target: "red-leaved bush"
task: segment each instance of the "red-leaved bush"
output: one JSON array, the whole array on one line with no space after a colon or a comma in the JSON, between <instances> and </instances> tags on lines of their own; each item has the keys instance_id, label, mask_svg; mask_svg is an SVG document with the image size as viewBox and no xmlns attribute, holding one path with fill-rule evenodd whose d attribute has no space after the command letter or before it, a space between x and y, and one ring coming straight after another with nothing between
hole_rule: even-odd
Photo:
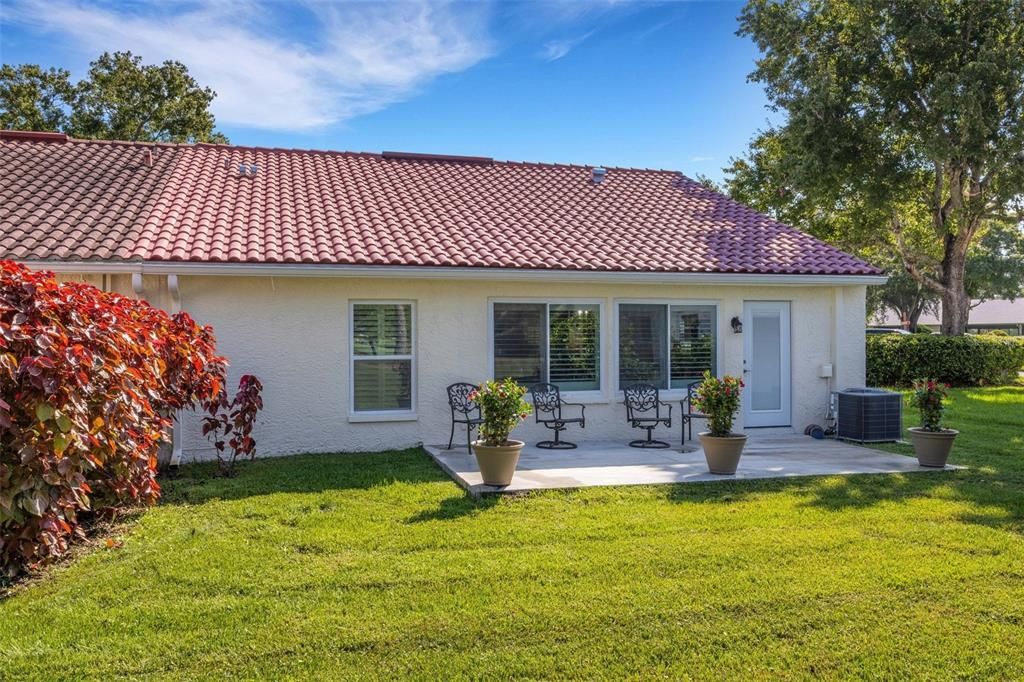
<instances>
[{"instance_id":1,"label":"red-leaved bush","mask_svg":"<svg viewBox=\"0 0 1024 682\"><path fill-rule=\"evenodd\" d=\"M122 506L155 503L161 490L156 480L157 451L174 410L192 408L196 402L204 408L222 405L226 360L217 355L212 328L198 325L185 312L170 316L145 302L102 291L84 283L59 283L51 273L35 272L12 262L0 261L0 573L11 575L61 556L74 536L81 536L83 516Z\"/></svg>"},{"instance_id":2,"label":"red-leaved bush","mask_svg":"<svg viewBox=\"0 0 1024 682\"><path fill-rule=\"evenodd\" d=\"M203 433L212 439L217 452L219 473L224 476L233 476L235 472L235 463L239 457L247 457L251 459L255 457L255 442L251 434L257 416L263 405L261 393L262 385L258 378L252 375L243 375L239 382L239 388L233 400L228 401L226 393L222 391L220 401L210 402L206 407L209 416L204 418ZM230 453L226 453L226 447L230 449Z\"/></svg>"}]
</instances>

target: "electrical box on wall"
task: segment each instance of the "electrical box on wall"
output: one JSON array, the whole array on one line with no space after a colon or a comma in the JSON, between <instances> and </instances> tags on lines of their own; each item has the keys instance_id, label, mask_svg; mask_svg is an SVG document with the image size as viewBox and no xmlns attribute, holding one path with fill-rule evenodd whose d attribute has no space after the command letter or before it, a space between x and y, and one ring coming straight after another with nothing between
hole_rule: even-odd
<instances>
[{"instance_id":1,"label":"electrical box on wall","mask_svg":"<svg viewBox=\"0 0 1024 682\"><path fill-rule=\"evenodd\" d=\"M820 366L819 377L824 378L831 378L833 375L833 364L824 364Z\"/></svg>"}]
</instances>

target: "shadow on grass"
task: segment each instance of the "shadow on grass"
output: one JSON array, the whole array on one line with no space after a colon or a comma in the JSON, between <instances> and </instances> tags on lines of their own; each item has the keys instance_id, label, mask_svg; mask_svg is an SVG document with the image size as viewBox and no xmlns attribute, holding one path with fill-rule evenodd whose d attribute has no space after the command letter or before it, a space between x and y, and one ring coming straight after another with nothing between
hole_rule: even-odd
<instances>
[{"instance_id":1,"label":"shadow on grass","mask_svg":"<svg viewBox=\"0 0 1024 682\"><path fill-rule=\"evenodd\" d=\"M880 504L932 498L950 500L967 504L977 509L959 514L957 518L963 522L1024 534L1024 474L1014 467L999 469L975 460L968 468L954 471L926 471L905 473L841 475L824 477L812 476L762 480L677 484L665 487L665 499L678 503L733 504L746 502L774 493L788 493L799 497L798 506L837 512L870 508Z\"/></svg>"},{"instance_id":2,"label":"shadow on grass","mask_svg":"<svg viewBox=\"0 0 1024 682\"><path fill-rule=\"evenodd\" d=\"M1008 386L982 389L955 390L948 414L949 426L961 431L950 461L969 468L953 471L854 475L822 478L810 477L733 484L721 494L705 486L702 491L677 489L670 491L669 497L678 501L730 502L776 491L788 491L805 498L804 506L838 512L851 509L861 509L888 502L942 497L975 507L957 516L964 523L983 525L1022 534L1024 530L1024 387ZM908 445L887 445L878 449L910 456L914 450ZM906 411L903 418L908 421L916 417L913 411Z\"/></svg>"},{"instance_id":3,"label":"shadow on grass","mask_svg":"<svg viewBox=\"0 0 1024 682\"><path fill-rule=\"evenodd\" d=\"M453 482L420 447L381 453L335 453L266 458L239 463L235 478L222 478L217 475L215 463L202 463L185 465L171 475L161 477L160 482L163 489L161 504L200 504L213 500L235 500L284 493L305 493L357 489L365 490L400 483L415 484Z\"/></svg>"},{"instance_id":4,"label":"shadow on grass","mask_svg":"<svg viewBox=\"0 0 1024 682\"><path fill-rule=\"evenodd\" d=\"M441 501L435 508L423 510L408 519L408 524L439 520L452 520L476 514L493 507L498 499L492 496L479 501L464 493L421 447L406 450L378 453L348 453L303 455L262 459L240 463L235 478L218 478L215 463L203 463L184 466L161 480L164 490L162 504L200 504L214 500L236 500L282 493L310 493L356 489L367 490L399 483L409 484L448 483L457 492Z\"/></svg>"},{"instance_id":5,"label":"shadow on grass","mask_svg":"<svg viewBox=\"0 0 1024 682\"><path fill-rule=\"evenodd\" d=\"M429 521L447 521L474 515L497 505L498 497L493 495L476 499L464 493L446 498L434 509L424 510L410 517L406 523L419 523Z\"/></svg>"}]
</instances>

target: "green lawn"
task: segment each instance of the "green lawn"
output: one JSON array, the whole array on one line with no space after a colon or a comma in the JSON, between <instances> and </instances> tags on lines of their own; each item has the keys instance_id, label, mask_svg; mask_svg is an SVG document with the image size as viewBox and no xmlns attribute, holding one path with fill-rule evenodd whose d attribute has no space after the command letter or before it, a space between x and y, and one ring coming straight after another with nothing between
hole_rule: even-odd
<instances>
[{"instance_id":1,"label":"green lawn","mask_svg":"<svg viewBox=\"0 0 1024 682\"><path fill-rule=\"evenodd\" d=\"M966 471L551 492L510 499L471 501L420 451L354 456L306 456L247 464L235 480L210 479L210 467L189 467L167 484L165 501L124 527L121 548L96 548L0 602L0 679L113 678L234 678L553 677L755 677L1024 678L1024 387L955 391L950 424L963 430L953 461L970 466Z\"/></svg>"}]
</instances>

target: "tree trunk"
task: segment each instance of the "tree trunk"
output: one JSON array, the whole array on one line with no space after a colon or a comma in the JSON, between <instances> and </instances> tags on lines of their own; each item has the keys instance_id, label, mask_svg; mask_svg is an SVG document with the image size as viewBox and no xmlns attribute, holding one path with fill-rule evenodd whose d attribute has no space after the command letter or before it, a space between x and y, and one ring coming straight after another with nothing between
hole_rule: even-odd
<instances>
[{"instance_id":1,"label":"tree trunk","mask_svg":"<svg viewBox=\"0 0 1024 682\"><path fill-rule=\"evenodd\" d=\"M902 329L913 332L915 331L922 309L920 305L915 304L907 307L895 307L894 309L899 318L899 325Z\"/></svg>"},{"instance_id":2,"label":"tree trunk","mask_svg":"<svg viewBox=\"0 0 1024 682\"><path fill-rule=\"evenodd\" d=\"M970 298L961 286L959 290L952 289L943 293L942 300L941 331L942 335L963 335L967 329L970 305Z\"/></svg>"},{"instance_id":3,"label":"tree trunk","mask_svg":"<svg viewBox=\"0 0 1024 682\"><path fill-rule=\"evenodd\" d=\"M918 330L918 326L920 317L923 312L923 306L919 305L912 310L905 324L905 329L912 333L916 333Z\"/></svg>"},{"instance_id":4,"label":"tree trunk","mask_svg":"<svg viewBox=\"0 0 1024 682\"><path fill-rule=\"evenodd\" d=\"M970 307L970 300L966 288L966 265L967 253L973 230L963 229L955 234L947 234L944 241L944 255L941 267L941 282L944 287L941 293L941 334L946 335L961 335L966 332Z\"/></svg>"}]
</instances>

